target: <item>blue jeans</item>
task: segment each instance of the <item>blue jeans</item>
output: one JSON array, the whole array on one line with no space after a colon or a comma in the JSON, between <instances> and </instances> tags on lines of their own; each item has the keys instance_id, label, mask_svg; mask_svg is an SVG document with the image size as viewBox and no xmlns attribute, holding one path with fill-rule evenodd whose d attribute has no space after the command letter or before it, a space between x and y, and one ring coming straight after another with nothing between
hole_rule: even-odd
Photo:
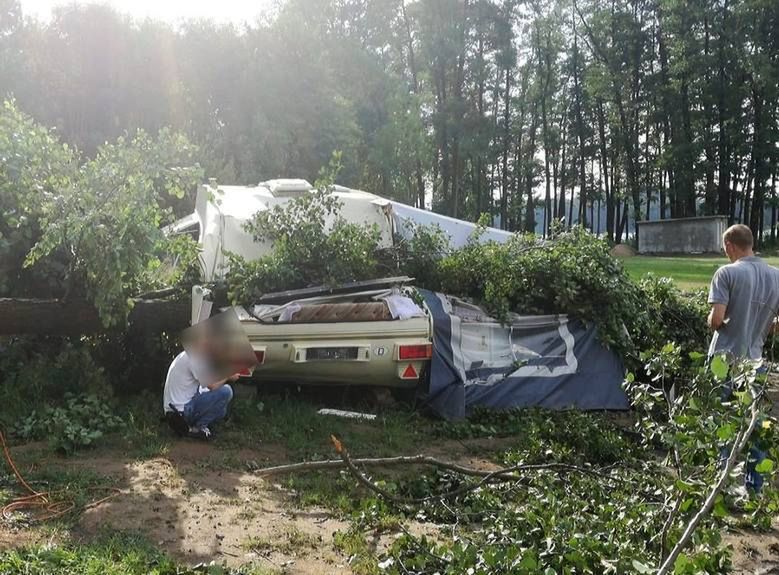
<instances>
[{"instance_id":1,"label":"blue jeans","mask_svg":"<svg viewBox=\"0 0 779 575\"><path fill-rule=\"evenodd\" d=\"M756 466L760 464L767 456L766 452L753 445L748 445L748 452L744 472L744 483L746 487L752 490L756 493L760 492L764 483L764 477L756 470ZM722 401L728 401L732 399L732 387L729 379L723 386L722 397ZM727 445L720 448L720 467L723 467L730 453L732 445ZM758 374L765 374L768 369L762 366L757 369ZM759 427L762 423L762 419L757 422Z\"/></svg>"},{"instance_id":2,"label":"blue jeans","mask_svg":"<svg viewBox=\"0 0 779 575\"><path fill-rule=\"evenodd\" d=\"M207 427L211 424L222 419L226 416L228 406L233 397L233 391L229 384L225 384L215 390L196 394L184 407L183 414L189 425L201 429Z\"/></svg>"}]
</instances>

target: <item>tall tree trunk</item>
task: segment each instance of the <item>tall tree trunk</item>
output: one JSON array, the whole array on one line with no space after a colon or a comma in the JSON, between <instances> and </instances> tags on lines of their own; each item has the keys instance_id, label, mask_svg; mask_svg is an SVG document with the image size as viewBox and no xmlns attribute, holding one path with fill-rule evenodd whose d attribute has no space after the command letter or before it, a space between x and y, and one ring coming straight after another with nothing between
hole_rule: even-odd
<instances>
[{"instance_id":1,"label":"tall tree trunk","mask_svg":"<svg viewBox=\"0 0 779 575\"><path fill-rule=\"evenodd\" d=\"M672 112L672 105L668 96L669 87L668 56L662 31L660 9L657 13L657 25L656 29L660 64L661 91L663 134L663 147L667 152L676 141L674 126L670 119ZM668 188L668 194L671 214L672 218L679 217L679 194L677 190L673 161L665 162Z\"/></svg>"},{"instance_id":2,"label":"tall tree trunk","mask_svg":"<svg viewBox=\"0 0 779 575\"><path fill-rule=\"evenodd\" d=\"M451 215L456 218L459 216L461 199L460 197L461 187L462 164L460 156L460 133L462 128L463 92L466 45L465 41L468 16L469 0L464 0L460 34L460 51L458 55L453 98L456 108L453 123L457 126L452 139L452 172L451 176L452 186L452 204L450 210Z\"/></svg>"},{"instance_id":3,"label":"tall tree trunk","mask_svg":"<svg viewBox=\"0 0 779 575\"><path fill-rule=\"evenodd\" d=\"M707 13L704 17L704 54L706 61L704 78L707 89L704 98L705 123L704 134L705 172L705 190L704 197L705 215L716 215L718 203L717 190L715 183L715 144L713 134L714 117L711 93L713 88L710 76L709 58L710 54L710 41L709 18Z\"/></svg>"},{"instance_id":4,"label":"tall tree trunk","mask_svg":"<svg viewBox=\"0 0 779 575\"><path fill-rule=\"evenodd\" d=\"M407 14L405 4L405 0L401 0L401 7L402 15L404 22L406 37L406 41L408 56L408 65L412 83L415 98L419 98L419 86L414 47L410 24ZM415 203L418 208L425 209L425 195L424 174L421 160L419 156L419 150L415 148L414 152L415 158L415 175L417 191Z\"/></svg>"},{"instance_id":5,"label":"tall tree trunk","mask_svg":"<svg viewBox=\"0 0 779 575\"><path fill-rule=\"evenodd\" d=\"M573 18L573 32L574 36L573 41L573 65L574 95L577 137L579 144L579 153L578 157L579 165L580 186L579 221L580 225L586 227L586 186L585 163L585 150L584 127L582 107L582 91L580 83L579 70L579 58L578 43L575 23L577 19Z\"/></svg>"},{"instance_id":6,"label":"tall tree trunk","mask_svg":"<svg viewBox=\"0 0 779 575\"><path fill-rule=\"evenodd\" d=\"M480 30L478 37L477 59L478 63L477 102L478 123L479 121L478 134L480 137L483 129L484 111L485 79L484 67L484 34ZM485 210L484 206L485 204L482 192L483 158L480 145L476 155L475 177L473 179L473 192L475 207L475 215L478 219Z\"/></svg>"},{"instance_id":7,"label":"tall tree trunk","mask_svg":"<svg viewBox=\"0 0 779 575\"><path fill-rule=\"evenodd\" d=\"M633 218L636 223L641 220L640 195L640 191L637 179L636 168L636 159L633 147L633 140L630 134L631 133L621 96L618 92L615 97L621 124L620 130L623 140L623 149L625 154L625 158L627 177L627 182L633 205ZM636 244L638 241L638 229L636 225L635 238Z\"/></svg>"},{"instance_id":8,"label":"tall tree trunk","mask_svg":"<svg viewBox=\"0 0 779 575\"><path fill-rule=\"evenodd\" d=\"M536 225L535 214L535 204L533 194L533 159L535 155L535 144L537 125L536 100L533 98L531 113L530 111L531 123L529 133L529 142L528 151L526 156L525 173L526 198L525 231L534 234Z\"/></svg>"},{"instance_id":9,"label":"tall tree trunk","mask_svg":"<svg viewBox=\"0 0 779 575\"><path fill-rule=\"evenodd\" d=\"M545 61L544 72L543 87L541 99L542 123L542 127L544 144L544 166L545 188L545 198L544 207L545 218L543 235L547 238L551 226L552 212L552 207L550 193L550 176L549 159L551 147L550 142L547 108L549 93L549 87L551 80L551 66L550 57L551 49L548 32L546 38L546 49L543 55L539 54L539 59Z\"/></svg>"},{"instance_id":10,"label":"tall tree trunk","mask_svg":"<svg viewBox=\"0 0 779 575\"><path fill-rule=\"evenodd\" d=\"M725 31L728 15L728 0L724 0L721 19L722 25L719 36L718 53L718 108L717 112L718 126L718 183L717 190L719 214L728 215L730 226L734 223L731 205L731 196L730 181L731 171L729 159L728 114L726 108L726 71L725 42L726 36Z\"/></svg>"},{"instance_id":11,"label":"tall tree trunk","mask_svg":"<svg viewBox=\"0 0 779 575\"><path fill-rule=\"evenodd\" d=\"M504 108L503 113L503 138L502 175L501 198L502 214L506 212L506 226L508 223L507 211L508 201L509 184L508 175L508 159L511 147L510 128L510 84L511 77L509 65L505 70Z\"/></svg>"},{"instance_id":12,"label":"tall tree trunk","mask_svg":"<svg viewBox=\"0 0 779 575\"><path fill-rule=\"evenodd\" d=\"M596 105L596 113L598 128L601 169L603 176L606 201L606 228L609 241L614 241L614 203L609 184L609 168L607 146L605 131L605 117L602 99L598 98Z\"/></svg>"},{"instance_id":13,"label":"tall tree trunk","mask_svg":"<svg viewBox=\"0 0 779 575\"><path fill-rule=\"evenodd\" d=\"M752 94L754 117L753 148L752 152L754 176L754 190L751 208L749 215L749 225L757 241L762 234L762 226L761 222L765 196L765 183L767 179L766 166L765 162L767 145L764 141L765 137L764 99L761 88L753 82Z\"/></svg>"},{"instance_id":14,"label":"tall tree trunk","mask_svg":"<svg viewBox=\"0 0 779 575\"><path fill-rule=\"evenodd\" d=\"M566 191L566 177L567 173L566 162L567 138L567 128L568 124L566 111L564 110L561 120L561 130L562 136L561 140L560 181L560 200L558 213L560 218L565 218L566 214L566 200L565 195ZM570 227L571 223L569 219L566 222L566 227Z\"/></svg>"}]
</instances>

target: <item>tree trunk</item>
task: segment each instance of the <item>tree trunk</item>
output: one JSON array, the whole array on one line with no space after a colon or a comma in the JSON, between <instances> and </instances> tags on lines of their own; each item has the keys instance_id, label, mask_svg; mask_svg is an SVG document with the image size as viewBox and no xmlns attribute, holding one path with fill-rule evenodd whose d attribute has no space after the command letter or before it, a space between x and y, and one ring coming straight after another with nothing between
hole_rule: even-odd
<instances>
[{"instance_id":1,"label":"tree trunk","mask_svg":"<svg viewBox=\"0 0 779 575\"><path fill-rule=\"evenodd\" d=\"M596 112L598 127L599 143L601 162L601 168L603 176L606 202L606 228L609 241L614 241L614 204L612 195L609 184L609 171L608 156L605 132L605 118L602 100L599 98L596 105Z\"/></svg>"},{"instance_id":2,"label":"tree trunk","mask_svg":"<svg viewBox=\"0 0 779 575\"><path fill-rule=\"evenodd\" d=\"M765 185L767 178L765 157L768 145L764 140L765 136L764 97L757 85L753 85L752 93L754 117L753 152L754 188L751 210L749 214L749 224L759 248L759 240L762 234L762 217L765 195Z\"/></svg>"},{"instance_id":3,"label":"tree trunk","mask_svg":"<svg viewBox=\"0 0 779 575\"><path fill-rule=\"evenodd\" d=\"M405 6L405 0L401 1L401 9L405 27L407 48L408 52L408 65L415 97L419 97L419 86L413 42L410 25ZM415 175L417 190L415 204L421 209L425 209L425 190L422 163L419 154L419 149L414 149L415 161Z\"/></svg>"},{"instance_id":4,"label":"tree trunk","mask_svg":"<svg viewBox=\"0 0 779 575\"><path fill-rule=\"evenodd\" d=\"M566 177L567 173L566 164L567 134L567 114L564 110L561 122L561 134L562 132L561 145L560 174L560 200L558 213L560 218L565 218L566 214L566 200L565 196L566 184ZM566 227L570 227L571 223L569 219L566 223Z\"/></svg>"},{"instance_id":5,"label":"tree trunk","mask_svg":"<svg viewBox=\"0 0 779 575\"><path fill-rule=\"evenodd\" d=\"M0 316L3 320L0 324L0 335L21 335L25 334L63 336L85 335L109 331L102 324L94 307L89 302L73 300L64 303L58 300L0 298ZM165 331L179 331L189 326L191 315L191 306L189 302L179 302L163 300L137 300L129 315L127 323L123 328L135 331L154 333Z\"/></svg>"},{"instance_id":6,"label":"tree trunk","mask_svg":"<svg viewBox=\"0 0 779 575\"><path fill-rule=\"evenodd\" d=\"M726 65L724 41L726 37L725 28L728 15L728 0L724 0L722 16L722 28L719 35L718 56L718 138L718 174L719 178L717 191L719 214L729 216L729 225L734 224L731 206L730 171L726 105Z\"/></svg>"},{"instance_id":7,"label":"tree trunk","mask_svg":"<svg viewBox=\"0 0 779 575\"><path fill-rule=\"evenodd\" d=\"M575 110L577 130L577 136L579 143L579 153L580 199L579 212L580 216L579 221L580 225L586 227L586 188L584 127L582 109L582 90L580 84L579 72L578 43L575 23L577 19L573 18L573 64L574 94Z\"/></svg>"},{"instance_id":8,"label":"tree trunk","mask_svg":"<svg viewBox=\"0 0 779 575\"><path fill-rule=\"evenodd\" d=\"M542 121L542 125L544 145L544 165L545 187L545 218L543 235L547 238L551 226L552 214L552 209L550 193L550 171L549 167L550 143L548 120L547 111L549 86L551 79L551 69L550 54L551 50L548 33L547 35L546 42L546 49L544 55L545 69L543 89L541 98Z\"/></svg>"},{"instance_id":9,"label":"tree trunk","mask_svg":"<svg viewBox=\"0 0 779 575\"><path fill-rule=\"evenodd\" d=\"M535 204L533 194L533 158L535 155L535 143L537 123L536 103L534 99L532 106L531 115L531 124L529 134L529 142L526 168L525 180L527 200L526 203L525 226L525 232L534 233L536 225L535 216Z\"/></svg>"},{"instance_id":10,"label":"tree trunk","mask_svg":"<svg viewBox=\"0 0 779 575\"><path fill-rule=\"evenodd\" d=\"M503 119L504 123L503 137L502 178L501 194L502 210L502 218L506 216L506 223L501 225L506 229L508 224L507 210L508 198L508 163L509 151L511 146L510 131L510 69L507 65L505 72L504 109Z\"/></svg>"}]
</instances>

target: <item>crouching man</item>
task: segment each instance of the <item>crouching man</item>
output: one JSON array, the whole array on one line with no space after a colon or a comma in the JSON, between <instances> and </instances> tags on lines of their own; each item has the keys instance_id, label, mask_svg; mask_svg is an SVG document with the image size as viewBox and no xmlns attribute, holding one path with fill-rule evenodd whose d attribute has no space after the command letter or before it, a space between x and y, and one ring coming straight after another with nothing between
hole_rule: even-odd
<instances>
[{"instance_id":1,"label":"crouching man","mask_svg":"<svg viewBox=\"0 0 779 575\"><path fill-rule=\"evenodd\" d=\"M236 374L226 379L209 382L209 368L203 361L184 350L174 359L169 368L164 386L163 403L166 419L175 432L182 436L187 436L203 440L209 440L214 436L209 426L225 418L228 407L233 397L233 391L228 382L236 381L240 377Z\"/></svg>"}]
</instances>

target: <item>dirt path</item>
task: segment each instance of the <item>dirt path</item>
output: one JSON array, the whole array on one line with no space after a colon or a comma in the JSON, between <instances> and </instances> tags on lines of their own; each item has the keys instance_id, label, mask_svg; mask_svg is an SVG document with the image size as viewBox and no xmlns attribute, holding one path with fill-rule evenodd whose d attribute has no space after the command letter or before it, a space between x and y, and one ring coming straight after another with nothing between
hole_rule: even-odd
<instances>
[{"instance_id":1,"label":"dirt path","mask_svg":"<svg viewBox=\"0 0 779 575\"><path fill-rule=\"evenodd\" d=\"M347 557L339 556L332 546L333 534L349 526L321 509L292 510L285 500L288 496L281 487L247 472L222 469L213 463L215 446L183 442L176 442L167 457L123 464L121 470L110 473L117 481L123 495L83 514L76 532L87 539L106 527L140 532L174 557L188 564L214 561L232 566L254 562L265 563L265 567L291 573L349 573ZM77 463L105 474L110 461L81 460ZM263 454L246 450L242 455L246 460L262 458Z\"/></svg>"},{"instance_id":2,"label":"dirt path","mask_svg":"<svg viewBox=\"0 0 779 575\"><path fill-rule=\"evenodd\" d=\"M124 459L109 452L57 460L55 464L61 470L89 470L110 478L121 491L121 495L83 513L71 535L87 542L104 529L137 531L175 558L189 565L214 561L232 566L255 562L275 571L293 574L330 574L351 573L348 559L333 546L335 532L348 530L349 524L324 509L311 508L295 509L291 503L291 493L281 485L282 477L262 478L241 468L247 462L281 461L289 459L282 447L265 444L261 449L223 450L217 445L180 440L172 442L166 456L142 461ZM485 469L496 467L485 455L500 448L508 448L514 439L444 441L426 450L428 454ZM7 526L0 526L0 549L35 541L36 530L12 530ZM387 536L375 538L373 542L380 549L388 545ZM410 526L411 531L430 531L430 526Z\"/></svg>"},{"instance_id":3,"label":"dirt path","mask_svg":"<svg viewBox=\"0 0 779 575\"><path fill-rule=\"evenodd\" d=\"M232 566L255 562L275 572L297 574L350 574L349 558L334 548L333 537L337 531L347 531L349 524L326 510L317 508L295 509L291 503L291 493L281 486L282 478L262 478L243 469L243 463L288 460L287 454L278 446L266 445L257 450L221 450L218 445L175 440L164 457L142 461L125 459L109 452L56 461L56 466L64 470L88 469L113 479L122 492L120 496L84 513L72 533L74 537L88 541L105 528L138 531L178 560L190 565L214 561ZM766 534L727 534L724 541L734 547L734 574L779 573L779 530ZM516 438L438 442L424 450L427 454L484 469L496 467L486 456L497 449L507 449ZM0 549L36 541L36 530L13 531L7 526L0 526ZM373 542L379 549L385 548L392 539L391 534L376 538ZM422 530L435 537L434 525L410 526L412 531Z\"/></svg>"}]
</instances>

